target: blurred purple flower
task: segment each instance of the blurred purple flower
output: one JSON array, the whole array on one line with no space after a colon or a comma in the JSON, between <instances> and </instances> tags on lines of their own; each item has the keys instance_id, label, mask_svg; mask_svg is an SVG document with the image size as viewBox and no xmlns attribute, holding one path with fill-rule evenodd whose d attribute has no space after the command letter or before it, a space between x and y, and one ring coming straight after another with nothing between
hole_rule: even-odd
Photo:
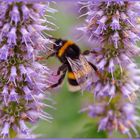
<instances>
[{"instance_id":1,"label":"blurred purple flower","mask_svg":"<svg viewBox=\"0 0 140 140\"><path fill-rule=\"evenodd\" d=\"M131 135L131 130L133 130L137 138L139 136L138 132L136 128L137 126L137 122L139 119L139 118L136 113L136 111L134 105L134 104L124 102L126 101L121 99L121 100L118 101L120 102L116 102L114 99L115 104L112 104L112 106L108 106L108 104L99 100L103 103L99 103L92 105L88 106L88 107L82 110L87 111L88 111L90 117L96 118L94 117L99 117L100 119L98 130L98 131L105 130L109 131L110 135L111 135L114 130L117 130L123 134L127 134L129 137L133 137ZM115 110L113 109L114 107L115 109ZM117 105L117 109L116 107Z\"/></svg>"}]
</instances>

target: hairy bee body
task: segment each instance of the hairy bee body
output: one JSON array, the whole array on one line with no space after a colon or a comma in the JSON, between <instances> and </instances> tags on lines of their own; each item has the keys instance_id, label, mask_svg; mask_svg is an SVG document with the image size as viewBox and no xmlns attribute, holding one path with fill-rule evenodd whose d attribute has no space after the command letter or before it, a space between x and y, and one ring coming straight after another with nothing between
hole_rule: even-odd
<instances>
[{"instance_id":1,"label":"hairy bee body","mask_svg":"<svg viewBox=\"0 0 140 140\"><path fill-rule=\"evenodd\" d=\"M80 54L81 52L79 48L74 42L70 41L64 41L66 40L63 41L59 39L59 40L56 41L54 47L55 48L59 47L58 48L56 55L61 62L63 63L67 63L67 57L70 57L72 59L79 59ZM57 44L59 45L57 47ZM59 43L61 44L59 44L57 43Z\"/></svg>"},{"instance_id":2,"label":"hairy bee body","mask_svg":"<svg viewBox=\"0 0 140 140\"><path fill-rule=\"evenodd\" d=\"M69 89L72 91L76 91L81 89L81 87L84 87L87 83L85 82L93 82L93 76L92 74L97 70L95 66L90 64L81 53L81 51L79 47L72 41L68 40L57 39L54 44L53 48L55 51L55 52L52 56L54 55L59 59L62 64L63 65L59 67L57 74L60 75L61 75L59 80L58 83L55 84L51 86L53 88L61 84L67 72L68 81L69 85ZM62 71L62 75L61 73Z\"/></svg>"}]
</instances>

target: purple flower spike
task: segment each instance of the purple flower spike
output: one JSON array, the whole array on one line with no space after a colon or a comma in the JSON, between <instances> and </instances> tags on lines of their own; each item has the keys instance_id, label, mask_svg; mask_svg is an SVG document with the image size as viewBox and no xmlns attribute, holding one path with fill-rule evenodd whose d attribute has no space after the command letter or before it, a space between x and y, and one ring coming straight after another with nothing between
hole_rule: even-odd
<instances>
[{"instance_id":1,"label":"purple flower spike","mask_svg":"<svg viewBox=\"0 0 140 140\"><path fill-rule=\"evenodd\" d=\"M92 104L88 108L90 117L101 117L99 124L99 130L103 130L108 131L110 135L114 130L118 130L121 134L126 134L131 138L131 133L130 129L133 130L137 138L138 134L136 127L137 122L136 108L134 102L136 103L137 95L140 88L140 71L134 62L134 57L135 57L140 55L140 50L137 46L137 42L140 41L140 31L138 22L138 18L140 13L140 2L130 0L126 1L120 0L108 0L104 1L96 0L90 0L84 3L81 3L83 7L87 7L88 12L87 10L86 26L77 29L83 31L87 36L91 42L91 48L92 52L86 57L90 62L96 66L100 74L99 79L95 83L91 85L87 84L90 89L95 89L90 91L93 93L97 103L91 108ZM98 114L96 110L99 106L102 111L105 111ZM100 104L104 104L102 106Z\"/></svg>"},{"instance_id":2,"label":"purple flower spike","mask_svg":"<svg viewBox=\"0 0 140 140\"><path fill-rule=\"evenodd\" d=\"M111 109L111 106L108 106L108 104L105 104L105 102L101 104L102 103L97 103L93 105L88 106L86 109L82 109L88 111L89 115L89 116L94 118L100 116L101 118L100 122L99 123L98 131L105 130L109 131L111 135L111 132L112 134L113 130L117 130L123 134L127 134L130 137L132 137L130 131L131 128L137 136L138 136L138 133L136 129L136 123L139 118L136 114L134 104L128 103L124 103L127 101L123 100L120 100L117 104L116 102L117 107L116 110ZM100 110L97 110L98 109Z\"/></svg>"},{"instance_id":3,"label":"purple flower spike","mask_svg":"<svg viewBox=\"0 0 140 140\"><path fill-rule=\"evenodd\" d=\"M48 113L43 112L43 107L50 107L43 102L44 99L47 99L45 92L50 85L51 82L50 77L52 76L49 69L41 64L35 61L37 56L42 49L40 48L47 49L48 43L51 43L50 39L44 36L44 30L50 30L48 23L50 22L45 17L46 11L46 7L49 7L48 1L41 3L41 1L23 0L0 0L0 41L1 45L0 50L0 78L1 76L0 85L1 89L0 100L1 104L0 105L0 121L1 119L0 128L0 133L1 137L6 138L10 138L12 133L14 132L15 137L22 137L31 139L36 136L32 134L31 129L26 126L26 123L30 123L35 125L40 118L46 120L52 119ZM54 10L50 8L48 12L54 13Z\"/></svg>"}]
</instances>

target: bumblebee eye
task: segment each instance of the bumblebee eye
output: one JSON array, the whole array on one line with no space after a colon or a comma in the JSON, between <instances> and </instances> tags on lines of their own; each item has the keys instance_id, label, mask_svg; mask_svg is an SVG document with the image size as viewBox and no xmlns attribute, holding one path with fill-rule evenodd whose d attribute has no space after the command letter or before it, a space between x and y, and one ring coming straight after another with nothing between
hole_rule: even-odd
<instances>
[{"instance_id":1,"label":"bumblebee eye","mask_svg":"<svg viewBox=\"0 0 140 140\"><path fill-rule=\"evenodd\" d=\"M59 44L59 46L62 46L62 40Z\"/></svg>"},{"instance_id":2,"label":"bumblebee eye","mask_svg":"<svg viewBox=\"0 0 140 140\"><path fill-rule=\"evenodd\" d=\"M57 39L59 40L56 40L54 48L55 50L59 50L62 45L63 45L63 41L61 39Z\"/></svg>"}]
</instances>

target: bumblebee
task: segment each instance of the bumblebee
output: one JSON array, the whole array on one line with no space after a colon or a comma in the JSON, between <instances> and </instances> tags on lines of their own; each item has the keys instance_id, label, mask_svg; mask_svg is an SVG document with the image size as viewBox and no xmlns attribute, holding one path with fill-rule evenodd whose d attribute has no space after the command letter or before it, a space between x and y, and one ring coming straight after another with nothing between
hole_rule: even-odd
<instances>
[{"instance_id":1,"label":"bumblebee","mask_svg":"<svg viewBox=\"0 0 140 140\"><path fill-rule=\"evenodd\" d=\"M55 51L47 57L55 56L59 59L62 64L58 69L57 73L60 77L57 83L51 85L51 88L54 88L60 85L63 81L65 77L66 73L67 73L68 82L69 90L75 92L82 89L83 90L87 90L89 85L93 84L94 81L95 83L95 79L97 79L98 71L95 65L94 65L87 60L85 56L86 55L91 52L87 51L83 52L85 53L81 53L81 51L79 47L72 41L68 40L56 39L54 43L53 48L51 48ZM95 77L96 75L96 78Z\"/></svg>"}]
</instances>

